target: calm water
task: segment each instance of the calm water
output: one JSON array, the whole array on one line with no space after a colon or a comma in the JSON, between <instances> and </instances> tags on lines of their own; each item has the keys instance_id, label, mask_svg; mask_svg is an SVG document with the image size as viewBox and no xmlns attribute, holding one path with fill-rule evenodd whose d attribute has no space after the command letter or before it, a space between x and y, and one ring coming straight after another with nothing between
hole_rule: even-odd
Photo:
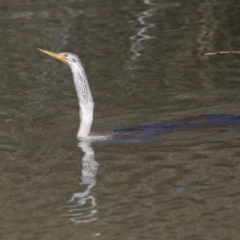
<instances>
[{"instance_id":1,"label":"calm water","mask_svg":"<svg viewBox=\"0 0 240 240\"><path fill-rule=\"evenodd\" d=\"M109 0L51 1L0 1L0 41L1 45L0 116L0 238L13 240L28 239L105 239L181 239L188 240L217 239L240 239L240 124L233 127L226 123L220 126L202 127L162 133L156 136L130 142L125 140L89 143L78 143L75 138L79 123L77 99L69 68L37 51L36 47L57 51L69 51L79 55L86 69L95 102L93 133L134 124L164 121L168 122L211 114L229 114L240 115L240 58L236 56L221 56L203 57L204 52L223 50L240 50L240 36L239 25L240 1L210 0L135 0L113 1Z\"/></svg>"}]
</instances>

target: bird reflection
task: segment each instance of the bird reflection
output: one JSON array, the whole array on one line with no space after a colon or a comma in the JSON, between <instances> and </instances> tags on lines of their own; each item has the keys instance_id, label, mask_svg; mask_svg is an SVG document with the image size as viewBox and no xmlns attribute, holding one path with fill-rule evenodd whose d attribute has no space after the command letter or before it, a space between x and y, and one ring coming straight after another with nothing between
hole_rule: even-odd
<instances>
[{"instance_id":1,"label":"bird reflection","mask_svg":"<svg viewBox=\"0 0 240 240\"><path fill-rule=\"evenodd\" d=\"M75 223L75 224L80 223L86 223L91 222L97 220L97 205L96 200L92 193L91 194L91 190L96 184L96 176L98 169L98 164L94 158L94 151L91 145L91 141L82 141L77 144L82 150L84 154L82 160L82 173L81 178L80 185L84 185L86 187L86 191L74 193L69 203L69 212L68 216L70 217L71 221Z\"/></svg>"}]
</instances>

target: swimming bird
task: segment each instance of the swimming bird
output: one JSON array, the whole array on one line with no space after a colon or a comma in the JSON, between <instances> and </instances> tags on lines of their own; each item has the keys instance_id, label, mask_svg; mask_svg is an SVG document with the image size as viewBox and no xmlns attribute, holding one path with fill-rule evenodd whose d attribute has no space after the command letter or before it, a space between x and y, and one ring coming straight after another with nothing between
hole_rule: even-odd
<instances>
[{"instance_id":1,"label":"swimming bird","mask_svg":"<svg viewBox=\"0 0 240 240\"><path fill-rule=\"evenodd\" d=\"M77 138L81 138L88 137L91 130L93 119L94 104L91 92L85 71L81 62L81 61L78 56L72 53L66 52L60 53L56 53L42 49L38 48L36 48L40 51L46 54L67 64L70 68L72 72L75 87L77 94L80 109L79 112L81 121L77 135Z\"/></svg>"},{"instance_id":2,"label":"swimming bird","mask_svg":"<svg viewBox=\"0 0 240 240\"><path fill-rule=\"evenodd\" d=\"M239 116L223 114L218 114L214 115L206 115L184 119L177 121L173 121L165 123L163 122L158 122L144 123L140 125L136 126L132 126L120 127L114 130L111 130L104 134L100 136L93 136L93 138L108 138L109 136L118 138L120 135L120 138L128 136L129 134L134 135L138 139L146 136L178 130L190 129L198 127L223 127L229 126L240 125L240 118ZM72 53L66 52L60 53L56 53L38 48L36 48L40 51L46 54L67 64L70 68L72 72L75 87L77 94L79 105L80 110L79 111L81 120L77 136L78 139L89 137L93 120L94 103L93 100L92 95L87 78L84 68L78 56ZM140 133L140 136L137 134Z\"/></svg>"}]
</instances>

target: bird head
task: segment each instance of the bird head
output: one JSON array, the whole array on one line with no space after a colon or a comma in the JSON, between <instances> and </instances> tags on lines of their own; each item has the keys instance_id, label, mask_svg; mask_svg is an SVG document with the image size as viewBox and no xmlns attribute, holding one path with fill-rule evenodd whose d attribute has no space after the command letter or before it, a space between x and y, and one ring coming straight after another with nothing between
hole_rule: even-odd
<instances>
[{"instance_id":1,"label":"bird head","mask_svg":"<svg viewBox=\"0 0 240 240\"><path fill-rule=\"evenodd\" d=\"M71 66L73 64L80 62L80 60L77 55L76 55L72 53L65 52L61 53L56 53L42 49L38 48L36 48L40 51L50 56L67 64Z\"/></svg>"}]
</instances>

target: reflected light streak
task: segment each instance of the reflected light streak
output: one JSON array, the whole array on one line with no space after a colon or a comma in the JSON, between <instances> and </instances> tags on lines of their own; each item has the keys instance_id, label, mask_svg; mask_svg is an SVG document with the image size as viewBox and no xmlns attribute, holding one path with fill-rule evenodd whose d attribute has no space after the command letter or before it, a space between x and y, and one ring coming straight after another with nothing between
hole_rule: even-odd
<instances>
[{"instance_id":1,"label":"reflected light streak","mask_svg":"<svg viewBox=\"0 0 240 240\"><path fill-rule=\"evenodd\" d=\"M179 7L181 3L165 3L159 4L161 3L155 3L154 4L152 0L143 0L143 3L150 6L151 8L147 10L142 12L139 14L137 19L141 26L142 26L136 35L135 35L130 38L134 41L131 45L130 50L133 54L132 58L130 59L135 60L141 55L140 51L144 48L141 46L141 42L145 40L148 40L154 38L158 38L156 37L147 35L146 31L157 26L153 23L147 23L146 20L153 16L159 8L160 9L172 7Z\"/></svg>"},{"instance_id":2,"label":"reflected light streak","mask_svg":"<svg viewBox=\"0 0 240 240\"><path fill-rule=\"evenodd\" d=\"M152 38L156 38L154 36L150 36L146 34L146 31L151 28L155 27L155 24L145 22L145 19L150 18L153 14L153 12L157 9L156 4L152 4L151 1L152 0L144 0L144 4L152 5L153 7L148 10L142 12L137 19L138 21L142 26L135 36L132 36L131 39L134 40L135 40L132 44L130 48L130 50L133 54L134 55L130 58L134 60L135 60L141 55L140 52L139 53L141 47L140 44L142 41L147 40Z\"/></svg>"}]
</instances>

